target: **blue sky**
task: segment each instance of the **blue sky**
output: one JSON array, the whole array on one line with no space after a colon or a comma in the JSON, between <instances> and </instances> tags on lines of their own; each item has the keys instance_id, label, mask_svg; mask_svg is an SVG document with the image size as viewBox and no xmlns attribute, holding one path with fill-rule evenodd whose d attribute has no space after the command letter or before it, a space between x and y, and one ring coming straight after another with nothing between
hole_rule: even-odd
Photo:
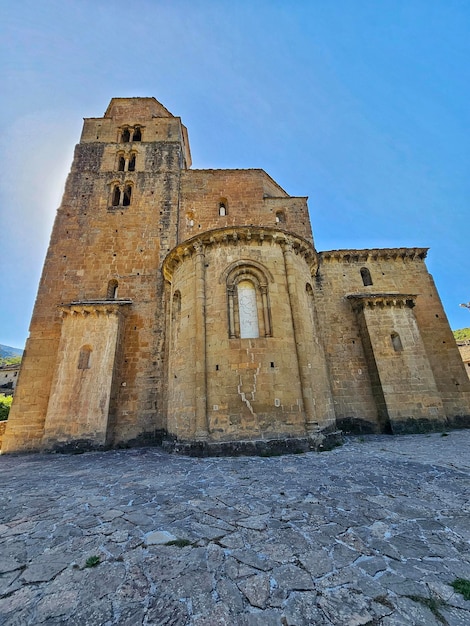
<instances>
[{"instance_id":1,"label":"blue sky","mask_svg":"<svg viewBox=\"0 0 470 626\"><path fill-rule=\"evenodd\" d=\"M430 246L427 265L434 277L452 328L470 327L470 311L458 306L470 300L468 251L470 183L470 2L453 0L230 0L40 0L2 3L0 14L3 33L0 43L3 96L0 101L0 145L3 162L0 180L0 205L2 232L0 343L23 348L53 221L84 118L102 116L112 96L154 96L188 127L194 168L264 168L290 195L308 195L316 249Z\"/></svg>"}]
</instances>

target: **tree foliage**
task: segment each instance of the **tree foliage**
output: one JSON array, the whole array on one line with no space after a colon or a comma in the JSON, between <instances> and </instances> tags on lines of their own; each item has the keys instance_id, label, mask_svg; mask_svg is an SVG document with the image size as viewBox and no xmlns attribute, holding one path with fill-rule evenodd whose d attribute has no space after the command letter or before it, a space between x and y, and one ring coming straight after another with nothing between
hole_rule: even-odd
<instances>
[{"instance_id":1,"label":"tree foliage","mask_svg":"<svg viewBox=\"0 0 470 626\"><path fill-rule=\"evenodd\" d=\"M470 329L469 327L453 331L454 337L457 341L470 340Z\"/></svg>"},{"instance_id":2,"label":"tree foliage","mask_svg":"<svg viewBox=\"0 0 470 626\"><path fill-rule=\"evenodd\" d=\"M0 421L4 421L8 419L8 417L13 398L12 396L5 396L4 394L0 394Z\"/></svg>"},{"instance_id":3,"label":"tree foliage","mask_svg":"<svg viewBox=\"0 0 470 626\"><path fill-rule=\"evenodd\" d=\"M9 365L20 364L22 359L22 357L18 355L19 356L14 356L0 357L0 366Z\"/></svg>"}]
</instances>

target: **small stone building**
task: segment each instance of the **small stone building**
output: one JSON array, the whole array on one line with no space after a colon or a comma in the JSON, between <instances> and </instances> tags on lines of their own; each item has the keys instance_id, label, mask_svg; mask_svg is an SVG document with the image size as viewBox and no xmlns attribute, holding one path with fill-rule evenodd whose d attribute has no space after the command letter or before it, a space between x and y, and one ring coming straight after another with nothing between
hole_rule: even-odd
<instances>
[{"instance_id":1,"label":"small stone building","mask_svg":"<svg viewBox=\"0 0 470 626\"><path fill-rule=\"evenodd\" d=\"M458 348L468 376L470 379L470 340L458 340L457 343Z\"/></svg>"},{"instance_id":2,"label":"small stone building","mask_svg":"<svg viewBox=\"0 0 470 626\"><path fill-rule=\"evenodd\" d=\"M3 394L7 396L13 395L15 390L19 372L20 368L20 363L14 363L16 364L0 365L0 394Z\"/></svg>"},{"instance_id":3,"label":"small stone building","mask_svg":"<svg viewBox=\"0 0 470 626\"><path fill-rule=\"evenodd\" d=\"M291 197L263 169L219 170L192 170L187 132L181 121L153 98L114 98L102 118L86 119L56 219L37 297L15 397L3 445L4 452L63 448L69 446L118 446L158 440L164 435L182 449L217 450L222 444L239 450L243 443L306 441L318 445L333 431L403 433L470 424L470 384L435 287L425 264L426 248L412 248L316 251L305 197Z\"/></svg>"}]
</instances>

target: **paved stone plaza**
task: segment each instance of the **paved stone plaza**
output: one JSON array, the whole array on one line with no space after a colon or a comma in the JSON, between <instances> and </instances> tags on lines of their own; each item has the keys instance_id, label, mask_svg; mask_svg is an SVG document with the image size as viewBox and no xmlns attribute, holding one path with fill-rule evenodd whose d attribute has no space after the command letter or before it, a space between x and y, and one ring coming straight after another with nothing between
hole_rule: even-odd
<instances>
[{"instance_id":1,"label":"paved stone plaza","mask_svg":"<svg viewBox=\"0 0 470 626\"><path fill-rule=\"evenodd\" d=\"M470 579L470 431L454 431L445 436L438 434L395 437L379 436L347 439L344 446L329 452L262 458L251 457L198 459L172 456L154 448L67 455L4 456L0 458L1 485L0 508L0 622L4 625L102 625L287 626L314 625L453 626L470 624L470 604L448 584L458 577ZM95 567L85 566L89 557L100 557ZM173 539L186 540L177 545L163 545Z\"/></svg>"}]
</instances>

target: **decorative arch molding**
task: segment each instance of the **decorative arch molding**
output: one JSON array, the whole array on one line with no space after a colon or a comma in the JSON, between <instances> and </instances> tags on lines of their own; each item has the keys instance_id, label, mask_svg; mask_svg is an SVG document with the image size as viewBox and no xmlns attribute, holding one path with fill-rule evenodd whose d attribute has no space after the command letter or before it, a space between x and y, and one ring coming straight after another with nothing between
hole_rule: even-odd
<instances>
[{"instance_id":1,"label":"decorative arch molding","mask_svg":"<svg viewBox=\"0 0 470 626\"><path fill-rule=\"evenodd\" d=\"M273 276L269 269L257 261L249 259L242 259L232 263L223 271L219 280L220 283L226 282L228 284L235 281L240 273L241 274L247 273L253 276L258 281L259 285L266 284L266 285L270 282L274 282Z\"/></svg>"},{"instance_id":2,"label":"decorative arch molding","mask_svg":"<svg viewBox=\"0 0 470 626\"><path fill-rule=\"evenodd\" d=\"M206 231L195 236L181 243L170 251L164 261L162 269L165 279L171 283L174 271L189 257L195 254L197 249L201 246L205 249L212 246L236 246L240 244L257 246L278 245L282 246L289 245L295 255L303 257L309 268L312 276L316 274L318 267L318 255L311 242L297 236L275 228L248 226L241 227L228 227ZM250 260L250 264L256 267L256 262Z\"/></svg>"}]
</instances>

